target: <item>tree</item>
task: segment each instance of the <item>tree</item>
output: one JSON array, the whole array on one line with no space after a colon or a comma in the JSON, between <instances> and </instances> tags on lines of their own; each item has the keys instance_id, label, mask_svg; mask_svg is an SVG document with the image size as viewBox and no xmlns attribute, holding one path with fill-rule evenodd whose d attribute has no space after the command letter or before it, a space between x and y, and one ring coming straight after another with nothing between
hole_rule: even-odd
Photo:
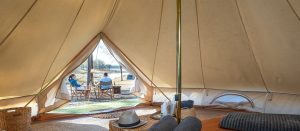
<instances>
[{"instance_id":1,"label":"tree","mask_svg":"<svg viewBox=\"0 0 300 131\"><path fill-rule=\"evenodd\" d=\"M111 66L110 64L106 64L105 66L107 70L110 70Z\"/></svg>"},{"instance_id":2,"label":"tree","mask_svg":"<svg viewBox=\"0 0 300 131\"><path fill-rule=\"evenodd\" d=\"M94 68L97 69L101 69L105 68L105 62L103 60L97 59L98 60L94 60Z\"/></svg>"}]
</instances>

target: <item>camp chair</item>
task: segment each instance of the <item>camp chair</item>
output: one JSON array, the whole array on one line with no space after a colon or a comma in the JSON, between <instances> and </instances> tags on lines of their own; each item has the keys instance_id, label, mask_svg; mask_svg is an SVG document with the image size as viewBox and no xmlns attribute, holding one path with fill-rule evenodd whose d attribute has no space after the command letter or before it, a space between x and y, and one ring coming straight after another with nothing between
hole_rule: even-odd
<instances>
[{"instance_id":1,"label":"camp chair","mask_svg":"<svg viewBox=\"0 0 300 131\"><path fill-rule=\"evenodd\" d=\"M88 85L87 88L88 89L81 90L77 90L76 87L75 87L70 84L71 88L70 87L71 91L71 99L74 97L76 97L78 101L78 98L82 99L80 98L82 97L86 98L86 96L89 100L90 98L90 89Z\"/></svg>"},{"instance_id":2,"label":"camp chair","mask_svg":"<svg viewBox=\"0 0 300 131\"><path fill-rule=\"evenodd\" d=\"M113 98L113 94L112 81L106 82L102 82L100 81L99 85L98 88L99 86L98 90L99 90L98 94L98 98L100 98L100 96L109 96L111 100ZM107 89L103 89L102 86L111 86Z\"/></svg>"},{"instance_id":3,"label":"camp chair","mask_svg":"<svg viewBox=\"0 0 300 131\"><path fill-rule=\"evenodd\" d=\"M99 87L96 83L95 85L97 86L93 86L91 87L90 96L95 96L96 100L98 97L99 91Z\"/></svg>"}]
</instances>

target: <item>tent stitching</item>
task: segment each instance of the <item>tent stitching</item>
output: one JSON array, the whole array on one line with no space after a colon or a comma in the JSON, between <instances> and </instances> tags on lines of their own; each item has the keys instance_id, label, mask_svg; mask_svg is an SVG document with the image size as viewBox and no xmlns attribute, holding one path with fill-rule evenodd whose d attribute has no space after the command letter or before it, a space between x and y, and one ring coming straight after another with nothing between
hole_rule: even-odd
<instances>
[{"instance_id":1,"label":"tent stitching","mask_svg":"<svg viewBox=\"0 0 300 131\"><path fill-rule=\"evenodd\" d=\"M112 8L110 12L109 14L108 12L108 17L104 25L104 28L109 24L114 15L115 11L119 4L119 0L115 0Z\"/></svg>"},{"instance_id":2,"label":"tent stitching","mask_svg":"<svg viewBox=\"0 0 300 131\"><path fill-rule=\"evenodd\" d=\"M45 76L41 86L41 91L43 88L44 83L45 85L46 78L47 78L52 67L56 59L64 44L69 35L76 20L85 2L85 0L83 0L79 8L73 21L72 22L68 31L65 38L62 43L61 43L59 48L54 58L51 63ZM24 106L26 107L31 101L30 101ZM38 94L33 98L34 99Z\"/></svg>"},{"instance_id":3,"label":"tent stitching","mask_svg":"<svg viewBox=\"0 0 300 131\"><path fill-rule=\"evenodd\" d=\"M300 21L300 17L297 13L293 6L292 5L289 0L286 0L291 9L297 18L299 22Z\"/></svg>"},{"instance_id":4,"label":"tent stitching","mask_svg":"<svg viewBox=\"0 0 300 131\"><path fill-rule=\"evenodd\" d=\"M109 38L104 37L106 36L101 35L101 39L106 39L108 40L103 40L103 42L108 49L108 50L113 57L115 58L118 63L119 64L124 67L126 67L125 64L124 64L118 60L116 56L115 57L114 53L120 57L120 59L122 59L121 56L123 56L125 60L124 60L124 63L130 63L126 65L130 66L129 67L129 71L130 69L131 71L130 73L134 74L137 78L138 80L139 78L142 82L143 83L148 86L150 85L145 81L145 80L140 77L132 65L129 65L132 63L128 62L125 62L125 61L129 61L124 54L114 51L113 50L112 48L116 48L118 51L118 48L113 44L112 43L109 39Z\"/></svg>"},{"instance_id":5,"label":"tent stitching","mask_svg":"<svg viewBox=\"0 0 300 131\"><path fill-rule=\"evenodd\" d=\"M60 86L62 83L62 78L66 77L67 76L62 74L67 74L71 73L74 69L80 66L88 57L82 58L85 60L83 61L73 69L66 73L65 73L67 69L77 57L79 57L81 53L85 51L84 50L90 46L95 39L97 39L98 36L100 36L99 33L97 35L93 37L79 53L78 52L74 58L73 56L73 58L55 77L50 81L52 82L46 83L48 84L43 87L46 87L42 89L44 90L41 90L38 94L37 93L35 97L37 97L37 96L45 91L52 86L53 86L54 83L60 80ZM56 99L56 96L55 97Z\"/></svg>"},{"instance_id":6,"label":"tent stitching","mask_svg":"<svg viewBox=\"0 0 300 131\"><path fill-rule=\"evenodd\" d=\"M57 58L57 57L61 50L65 42L69 35L76 20L82 8L85 1L86 0L83 0L83 1L80 6L78 11L77 12L75 17L71 24L69 29L66 35L66 36L63 41L60 45L60 46L55 56L50 65L46 75L43 81L41 88L42 88L45 83L46 78L47 78L50 71L54 63Z\"/></svg>"},{"instance_id":7,"label":"tent stitching","mask_svg":"<svg viewBox=\"0 0 300 131\"><path fill-rule=\"evenodd\" d=\"M153 79L155 71L156 60L157 56L157 52L159 44L160 36L161 28L162 20L163 12L164 4L164 0L162 0L161 5L160 20L159 19L160 22L158 28L158 32L156 45L154 59L152 73L151 77L151 81L153 81ZM152 82L151 85L152 86L153 86Z\"/></svg>"},{"instance_id":8,"label":"tent stitching","mask_svg":"<svg viewBox=\"0 0 300 131\"><path fill-rule=\"evenodd\" d=\"M120 55L123 55L125 59L127 59L129 63L133 64L131 66L130 64L127 66L130 66L130 68L134 69L134 67L138 69L137 70L141 72L145 77L149 82L150 80L150 83L154 85L154 87L158 88L159 91L169 100L171 100L155 85L156 84L152 82L139 68L139 67L136 66L135 63L131 62L133 61L127 57L122 50L113 43L109 38L109 37L106 36L104 32L103 34L101 31L101 35L102 37L107 39L109 43L113 46L118 50L120 51ZM147 85L148 83L142 79L140 80L144 81ZM139 77L138 73L135 74ZM135 71L133 70L133 72L137 72Z\"/></svg>"},{"instance_id":9,"label":"tent stitching","mask_svg":"<svg viewBox=\"0 0 300 131\"><path fill-rule=\"evenodd\" d=\"M35 0L33 3L21 18L17 23L12 29L4 38L0 43L0 46L3 45L3 44L9 37L19 25L23 20L29 13L34 6L36 4L37 0Z\"/></svg>"},{"instance_id":10,"label":"tent stitching","mask_svg":"<svg viewBox=\"0 0 300 131\"><path fill-rule=\"evenodd\" d=\"M137 70L143 74L141 75L144 75L147 80L154 85L154 87L158 89L169 101L170 99L161 91L163 90L160 90L158 86L154 83L152 82L154 81L150 81L152 80L147 77L149 76L146 76L144 72L130 59L129 58L119 47L115 45L112 41L105 33L101 32L101 36L105 38L114 46L119 50L122 55L124 55L124 56Z\"/></svg>"},{"instance_id":11,"label":"tent stitching","mask_svg":"<svg viewBox=\"0 0 300 131\"><path fill-rule=\"evenodd\" d=\"M250 39L248 33L246 29L246 27L243 20L240 10L237 0L235 0L235 2L237 9L239 17L240 17L241 23L243 27L243 29L246 35L247 40L249 44L249 46L248 46L251 53L253 57L259 71L259 73L261 77L263 83L267 92L270 93L269 89L268 89L267 85L263 76L262 70L261 68L263 67L260 67L254 52L253 48L252 48Z\"/></svg>"},{"instance_id":12,"label":"tent stitching","mask_svg":"<svg viewBox=\"0 0 300 131\"><path fill-rule=\"evenodd\" d=\"M89 44L83 48L69 63L63 68L64 69L60 71L60 73L59 72L57 76L56 74L57 77L59 74L62 74L63 71L67 69L66 68L70 65L72 61L74 61L75 58L78 57L79 53L80 55L82 51L83 53L83 49L84 51L88 46ZM85 60L83 61L77 66L72 70L71 71L66 73L66 74L70 74L73 70L77 68L87 59L88 59L88 57L84 57L86 58L82 58ZM92 40L93 41L95 38L96 40L96 37L100 34L98 34L89 42L90 44ZM60 79L62 79L67 76L65 75L61 77L60 75ZM62 84L62 80L60 82L60 86ZM59 80L58 78L56 81ZM59 97L54 97L57 98ZM98 45L97 43L96 45ZM53 81L52 83L54 83Z\"/></svg>"},{"instance_id":13,"label":"tent stitching","mask_svg":"<svg viewBox=\"0 0 300 131\"><path fill-rule=\"evenodd\" d=\"M201 40L200 36L199 27L199 20L198 7L197 0L194 0L195 4L196 11L196 15L197 19L196 17L197 23L197 34L198 40L199 54L200 64L202 79L202 81L204 89L206 89L206 86L204 76L204 72L203 65L202 56L201 52L202 54L201 47L201 43L200 39Z\"/></svg>"},{"instance_id":14,"label":"tent stitching","mask_svg":"<svg viewBox=\"0 0 300 131\"><path fill-rule=\"evenodd\" d=\"M7 100L16 99L20 98L33 96L37 94L33 94L31 95L27 95L15 97L3 99L0 100L0 102L3 101Z\"/></svg>"}]
</instances>

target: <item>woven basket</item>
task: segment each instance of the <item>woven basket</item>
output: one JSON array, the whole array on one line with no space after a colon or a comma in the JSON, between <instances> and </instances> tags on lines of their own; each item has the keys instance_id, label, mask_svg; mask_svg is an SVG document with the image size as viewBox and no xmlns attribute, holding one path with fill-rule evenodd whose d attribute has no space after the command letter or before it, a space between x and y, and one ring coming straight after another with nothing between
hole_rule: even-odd
<instances>
[{"instance_id":1,"label":"woven basket","mask_svg":"<svg viewBox=\"0 0 300 131\"><path fill-rule=\"evenodd\" d=\"M12 108L8 109L0 110L0 131L4 130L7 131L27 131L31 130L31 108L29 107L20 107L18 108Z\"/></svg>"},{"instance_id":2,"label":"woven basket","mask_svg":"<svg viewBox=\"0 0 300 131\"><path fill-rule=\"evenodd\" d=\"M6 128L6 124L5 113L3 111L0 111L0 131L8 129Z\"/></svg>"}]
</instances>

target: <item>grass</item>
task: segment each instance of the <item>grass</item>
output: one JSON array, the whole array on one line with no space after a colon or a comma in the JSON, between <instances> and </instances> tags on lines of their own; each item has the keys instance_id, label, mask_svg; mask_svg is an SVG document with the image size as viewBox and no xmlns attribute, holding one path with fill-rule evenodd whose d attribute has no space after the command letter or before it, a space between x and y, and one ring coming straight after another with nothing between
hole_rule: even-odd
<instances>
[{"instance_id":1,"label":"grass","mask_svg":"<svg viewBox=\"0 0 300 131\"><path fill-rule=\"evenodd\" d=\"M138 99L123 99L119 100L114 100L107 102L97 102L87 101L75 102L71 102L68 104L62 107L57 109L50 112L49 113L68 114L91 114L106 110L115 109L122 107L131 107L135 106L140 103L140 100Z\"/></svg>"}]
</instances>

